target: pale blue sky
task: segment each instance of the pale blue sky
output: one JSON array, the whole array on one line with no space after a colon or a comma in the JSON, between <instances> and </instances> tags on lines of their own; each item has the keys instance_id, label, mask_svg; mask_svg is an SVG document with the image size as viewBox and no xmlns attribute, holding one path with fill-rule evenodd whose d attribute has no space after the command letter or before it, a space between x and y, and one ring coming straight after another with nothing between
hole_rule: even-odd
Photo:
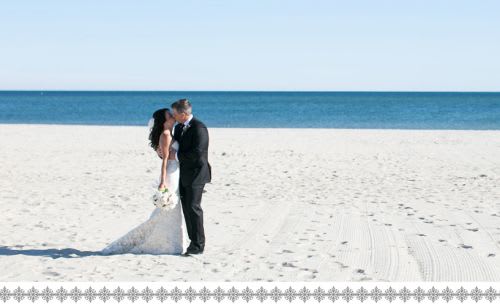
<instances>
[{"instance_id":1,"label":"pale blue sky","mask_svg":"<svg viewBox=\"0 0 500 308\"><path fill-rule=\"evenodd\" d=\"M0 2L0 89L125 90L293 90L370 91L500 91L500 1L464 1L460 0L406 1L256 1L113 1L109 0L91 1L18 1Z\"/></svg>"}]
</instances>

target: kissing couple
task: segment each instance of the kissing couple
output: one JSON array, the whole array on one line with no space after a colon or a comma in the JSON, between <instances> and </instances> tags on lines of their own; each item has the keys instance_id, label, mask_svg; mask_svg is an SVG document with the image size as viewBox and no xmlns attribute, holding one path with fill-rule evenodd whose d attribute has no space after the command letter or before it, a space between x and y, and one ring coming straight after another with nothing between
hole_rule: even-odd
<instances>
[{"instance_id":1,"label":"kissing couple","mask_svg":"<svg viewBox=\"0 0 500 308\"><path fill-rule=\"evenodd\" d=\"M150 145L162 161L158 189L162 191L166 189L173 194L174 206L168 209L160 208L155 208L148 219L105 247L100 253L107 255L112 254L135 253L192 255L204 253L205 244L205 236L201 203L205 184L211 182L211 166L208 161L209 134L206 125L192 114L192 104L186 99L180 99L171 104L171 108L164 108L155 111L148 124ZM190 242L183 254L187 241L186 232Z\"/></svg>"}]
</instances>

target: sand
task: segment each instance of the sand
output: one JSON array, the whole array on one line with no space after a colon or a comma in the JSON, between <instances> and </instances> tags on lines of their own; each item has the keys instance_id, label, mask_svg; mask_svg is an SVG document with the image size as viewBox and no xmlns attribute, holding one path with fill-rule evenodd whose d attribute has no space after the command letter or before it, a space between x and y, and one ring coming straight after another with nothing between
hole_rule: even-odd
<instances>
[{"instance_id":1,"label":"sand","mask_svg":"<svg viewBox=\"0 0 500 308\"><path fill-rule=\"evenodd\" d=\"M437 281L500 281L500 131L305 129L243 129L209 128L210 139L209 158L213 171L213 181L205 187L202 203L205 214L206 247L204 254L195 258L166 255L123 255L101 256L96 251L148 218L153 208L150 197L152 183L158 178L161 162L147 143L147 127L1 124L0 129L0 281Z\"/></svg>"}]
</instances>

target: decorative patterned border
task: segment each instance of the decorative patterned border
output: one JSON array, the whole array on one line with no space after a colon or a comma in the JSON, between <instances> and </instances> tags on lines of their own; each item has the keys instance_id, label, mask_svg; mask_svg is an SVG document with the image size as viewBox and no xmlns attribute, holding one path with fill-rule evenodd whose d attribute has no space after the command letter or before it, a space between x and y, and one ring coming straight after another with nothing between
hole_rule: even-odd
<instances>
[{"instance_id":1,"label":"decorative patterned border","mask_svg":"<svg viewBox=\"0 0 500 308\"><path fill-rule=\"evenodd\" d=\"M141 291L132 286L129 290L125 290L121 287L111 290L105 287L98 290L89 287L83 290L77 287L66 289L62 287L54 290L48 287L41 289L33 287L25 290L20 287L10 290L4 286L0 291L0 298L1 302L28 300L32 302L42 300L47 302L55 300L60 302L71 301L77 302L85 300L91 302L98 300L105 302L112 300L119 302L126 300L133 302L140 300L147 302L154 300L162 302L169 300L177 302L183 300L192 302L198 299L203 301L214 300L218 302L225 300L233 302L238 300L263 302L268 301L300 301L304 302L313 301L319 302L326 301L336 302L341 301L349 302L356 299L362 302L370 299L376 302L384 299L391 302L398 299L404 302L415 300L419 303L427 299L433 302L441 299L447 302L456 299L462 302L470 298L476 302L485 300L491 303L499 297L500 293L492 287L483 290L476 287L470 290L461 287L455 291L448 287L440 291L434 286L427 291L419 286L412 291L405 286L398 291L392 287L382 290L376 286L369 291L362 286L355 291L348 286L341 291L333 287L327 290L319 287L312 290L305 287L298 289L290 287L283 289L276 287L269 289L262 287L255 289L247 287L241 290L234 287L225 290L219 286L212 290L205 287L198 290L191 287L183 290L176 286L170 290L161 287L155 290L147 287Z\"/></svg>"}]
</instances>

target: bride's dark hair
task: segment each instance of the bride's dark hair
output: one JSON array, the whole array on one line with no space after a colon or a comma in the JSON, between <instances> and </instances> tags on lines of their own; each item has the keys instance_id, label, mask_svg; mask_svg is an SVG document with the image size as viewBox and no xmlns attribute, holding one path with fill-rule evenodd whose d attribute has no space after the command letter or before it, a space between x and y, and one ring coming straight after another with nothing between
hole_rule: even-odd
<instances>
[{"instance_id":1,"label":"bride's dark hair","mask_svg":"<svg viewBox=\"0 0 500 308\"><path fill-rule=\"evenodd\" d=\"M165 112L169 112L171 111L167 108L161 108L163 109L156 110L153 114L152 116L154 120L154 123L150 131L149 138L150 142L149 145L156 151L159 145L159 141L160 137L164 130L164 123L166 120Z\"/></svg>"}]
</instances>

